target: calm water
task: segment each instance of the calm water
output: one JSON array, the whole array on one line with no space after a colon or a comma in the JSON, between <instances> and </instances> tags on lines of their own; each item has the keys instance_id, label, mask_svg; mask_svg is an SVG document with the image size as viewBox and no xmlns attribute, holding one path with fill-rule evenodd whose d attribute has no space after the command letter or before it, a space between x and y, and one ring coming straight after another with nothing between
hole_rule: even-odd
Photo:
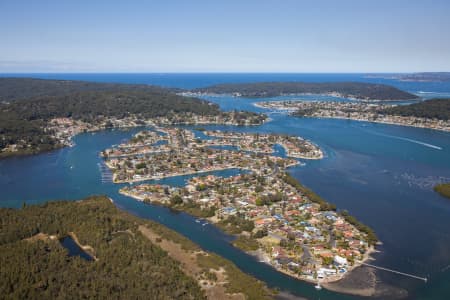
<instances>
[{"instance_id":1,"label":"calm water","mask_svg":"<svg viewBox=\"0 0 450 300\"><path fill-rule=\"evenodd\" d=\"M78 256L88 261L92 261L94 259L77 245L75 241L69 236L66 237L62 238L60 241L61 245L67 249L69 253L69 256Z\"/></svg>"},{"instance_id":2,"label":"calm water","mask_svg":"<svg viewBox=\"0 0 450 300\"><path fill-rule=\"evenodd\" d=\"M383 242L375 264L430 278L428 284L383 272L376 272L384 282L408 290L411 299L444 299L450 296L450 202L434 193L431 188L436 182L450 181L450 133L422 129L343 120L311 119L300 119L273 112L270 116L272 121L257 127L208 126L216 129L241 131L285 133L303 136L318 144L326 152L326 157L319 161L305 161L305 165L290 169L291 173L303 183L342 209L346 209L365 223L373 227ZM51 199L79 199L91 194L108 194L118 206L134 214L160 222L180 232L207 250L213 251L233 261L243 270L252 274L265 281L271 286L313 299L347 299L351 297L325 291L318 292L311 286L278 273L229 245L230 238L209 225L201 226L188 215L173 213L166 209L141 203L118 194L119 185L102 181L102 163L97 152L129 137L139 129L126 131L106 131L93 134L83 134L75 137L76 147L30 157L9 159L0 161L0 206L19 207L23 202L36 203ZM357 74L161 74L74 74L43 75L34 75L42 78L77 79L99 81L155 84L190 88L219 82L280 81L294 80L303 81L363 81L388 83L408 91L431 97L450 94L450 84L400 82L383 79L369 79ZM254 99L239 99L228 97L207 97L225 110L240 109L264 111L253 106ZM168 184L181 185L189 177L181 177L163 181ZM236 174L239 170L230 170L226 175ZM299 98L310 100L315 97L308 96Z\"/></svg>"}]
</instances>

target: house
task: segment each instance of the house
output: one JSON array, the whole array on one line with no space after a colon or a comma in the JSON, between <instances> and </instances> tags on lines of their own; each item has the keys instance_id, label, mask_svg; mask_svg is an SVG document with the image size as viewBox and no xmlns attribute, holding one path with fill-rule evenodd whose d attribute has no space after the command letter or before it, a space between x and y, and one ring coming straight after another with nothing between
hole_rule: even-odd
<instances>
[{"instance_id":1,"label":"house","mask_svg":"<svg viewBox=\"0 0 450 300\"><path fill-rule=\"evenodd\" d=\"M347 259L338 255L335 255L333 259L334 263L338 266L342 267L346 267L348 264L348 263Z\"/></svg>"}]
</instances>

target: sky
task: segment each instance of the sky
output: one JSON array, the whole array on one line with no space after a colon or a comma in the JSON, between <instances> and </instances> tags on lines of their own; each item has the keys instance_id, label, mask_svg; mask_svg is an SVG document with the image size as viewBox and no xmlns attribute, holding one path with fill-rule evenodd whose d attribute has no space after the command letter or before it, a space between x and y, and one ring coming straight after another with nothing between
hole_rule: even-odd
<instances>
[{"instance_id":1,"label":"sky","mask_svg":"<svg viewBox=\"0 0 450 300\"><path fill-rule=\"evenodd\" d=\"M256 72L332 73L450 71L450 0L445 0L279 0L203 0L120 1L112 0L52 0L0 0L0 73L141 72Z\"/></svg>"}]
</instances>

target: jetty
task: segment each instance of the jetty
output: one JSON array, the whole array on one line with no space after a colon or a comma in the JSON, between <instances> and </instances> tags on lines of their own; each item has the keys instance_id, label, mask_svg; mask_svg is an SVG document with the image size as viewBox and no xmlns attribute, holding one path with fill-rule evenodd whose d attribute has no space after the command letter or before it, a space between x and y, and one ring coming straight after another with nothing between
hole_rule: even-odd
<instances>
[{"instance_id":1,"label":"jetty","mask_svg":"<svg viewBox=\"0 0 450 300\"><path fill-rule=\"evenodd\" d=\"M422 277L407 273L383 267L377 266L370 264L362 262L361 261L361 265L362 265L385 271L386 271L397 274L420 280L427 282L428 279L426 277Z\"/></svg>"}]
</instances>

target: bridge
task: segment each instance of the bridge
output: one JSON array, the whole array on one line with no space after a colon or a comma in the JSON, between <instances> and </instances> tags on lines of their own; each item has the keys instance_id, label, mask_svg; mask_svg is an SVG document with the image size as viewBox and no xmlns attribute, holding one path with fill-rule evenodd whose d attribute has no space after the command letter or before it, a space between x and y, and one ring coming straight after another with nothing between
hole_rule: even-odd
<instances>
[{"instance_id":1,"label":"bridge","mask_svg":"<svg viewBox=\"0 0 450 300\"><path fill-rule=\"evenodd\" d=\"M406 273L390 269L366 263L361 263L361 265L362 265L385 271L386 271L397 274L420 280L427 282L428 279L426 277L422 277Z\"/></svg>"}]
</instances>

